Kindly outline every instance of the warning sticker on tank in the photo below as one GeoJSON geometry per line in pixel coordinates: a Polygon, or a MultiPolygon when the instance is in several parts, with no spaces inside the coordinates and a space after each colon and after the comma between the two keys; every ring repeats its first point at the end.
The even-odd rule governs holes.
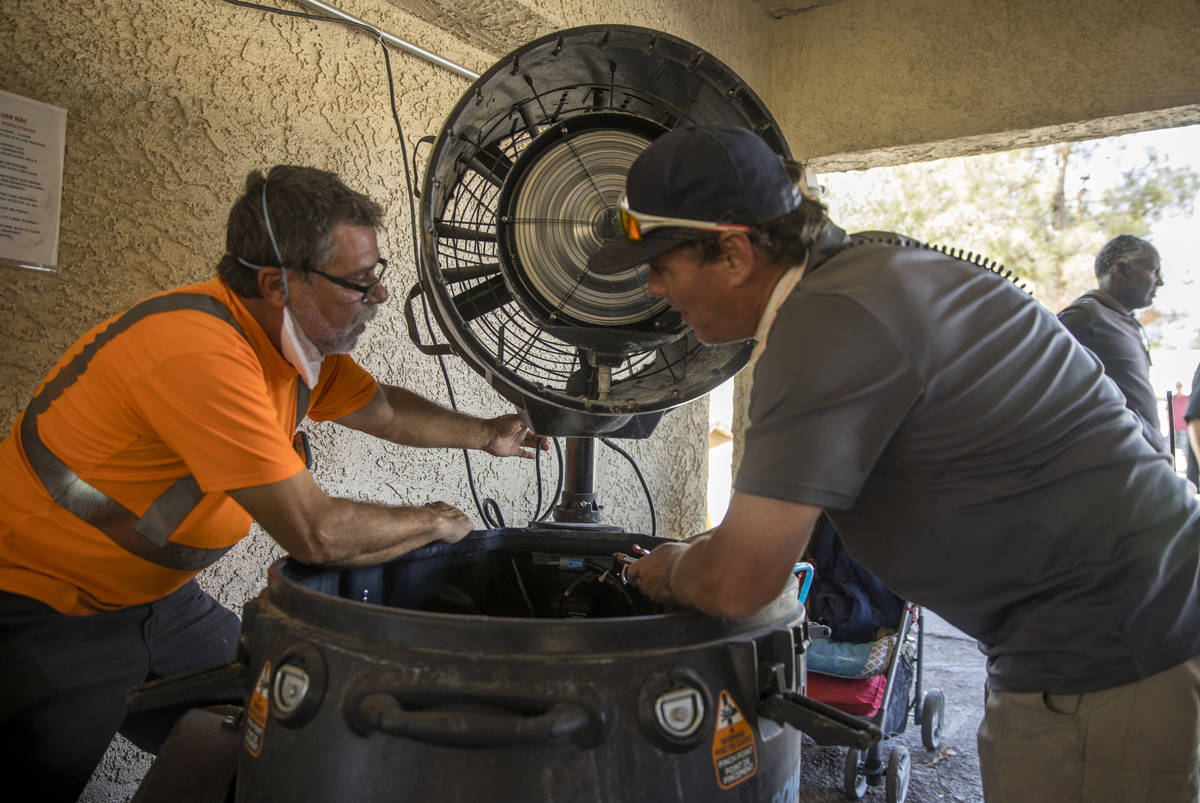
{"type": "Polygon", "coordinates": [[[252,756],[258,756],[261,751],[269,710],[268,696],[270,683],[271,667],[270,661],[265,661],[250,698],[245,722],[244,735],[244,743],[247,750],[252,756]]]}
{"type": "Polygon", "coordinates": [[[723,789],[728,789],[753,776],[757,770],[757,754],[755,737],[751,727],[727,690],[721,690],[717,707],[718,719],[713,738],[712,757],[718,785],[723,789]]]}

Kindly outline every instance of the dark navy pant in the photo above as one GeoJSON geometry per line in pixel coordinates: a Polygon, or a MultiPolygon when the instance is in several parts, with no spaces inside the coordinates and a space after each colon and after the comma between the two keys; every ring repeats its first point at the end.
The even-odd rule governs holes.
{"type": "MultiPolygon", "coordinates": [[[[67,616],[36,600],[0,590],[0,777],[25,779],[43,801],[76,801],[117,730],[142,749],[155,754],[175,721],[189,706],[128,714],[125,702],[126,690],[138,683],[230,660],[235,656],[240,627],[237,617],[206,594],[194,580],[166,597],[151,603],[85,616],[67,616]]],[[[241,701],[241,689],[231,689],[228,694],[196,703],[241,701]]]]}

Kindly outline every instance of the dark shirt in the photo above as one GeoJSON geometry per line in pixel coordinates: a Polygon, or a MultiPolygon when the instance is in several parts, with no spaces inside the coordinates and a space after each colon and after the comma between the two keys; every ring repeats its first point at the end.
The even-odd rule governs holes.
{"type": "MultiPolygon", "coordinates": [[[[1193,375],[1189,399],[1184,417],[1187,422],[1200,419],[1200,364],[1193,375]]],[[[1200,486],[1200,465],[1188,439],[1186,476],[1195,485],[1200,486]]]]}
{"type": "Polygon", "coordinates": [[[1200,508],[1163,453],[1154,449],[1101,366],[1043,307],[1011,283],[984,269],[925,249],[877,243],[850,246],[806,274],[780,308],[755,369],[744,455],[735,484],[737,491],[825,508],[853,557],[901,597],[921,603],[978,640],[988,657],[989,682],[998,690],[1073,694],[1112,688],[1169,668],[1200,653],[1200,508]]]}
{"type": "Polygon", "coordinates": [[[1105,371],[1125,397],[1127,406],[1143,421],[1146,438],[1152,445],[1170,455],[1171,449],[1159,428],[1157,398],[1149,379],[1150,354],[1146,346],[1144,331],[1134,315],[1109,294],[1099,290],[1092,290],[1077,299],[1059,313],[1058,318],[1075,337],[1099,359],[1105,371]]]}

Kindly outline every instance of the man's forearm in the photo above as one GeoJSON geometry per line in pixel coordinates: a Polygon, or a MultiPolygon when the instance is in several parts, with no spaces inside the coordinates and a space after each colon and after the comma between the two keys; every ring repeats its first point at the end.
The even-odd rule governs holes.
{"type": "Polygon", "coordinates": [[[445,525],[437,511],[428,506],[404,506],[390,507],[332,497],[332,511],[303,536],[303,546],[287,551],[299,560],[317,564],[350,567],[381,563],[443,538],[445,525]]]}
{"type": "Polygon", "coordinates": [[[630,568],[627,573],[644,593],[657,602],[678,604],[697,609],[709,615],[735,617],[749,616],[772,601],[785,587],[793,565],[802,553],[820,512],[820,508],[740,493],[734,493],[727,516],[716,528],[686,544],[676,543],[664,544],[630,568]]]}
{"type": "Polygon", "coordinates": [[[440,501],[421,506],[387,506],[333,497],[324,494],[306,471],[286,480],[267,485],[232,490],[228,492],[292,556],[306,563],[352,566],[370,564],[390,559],[434,541],[457,541],[470,531],[472,523],[462,512],[440,501]]]}
{"type": "Polygon", "coordinates": [[[384,438],[393,442],[416,447],[484,449],[492,435],[485,420],[441,406],[405,389],[392,386],[382,386],[394,415],[384,438]]]}
{"type": "Polygon", "coordinates": [[[769,573],[751,577],[744,576],[740,562],[730,562],[719,545],[710,537],[695,540],[671,564],[668,583],[670,592],[678,604],[715,616],[742,617],[751,615],[775,598],[779,592],[769,573]]]}

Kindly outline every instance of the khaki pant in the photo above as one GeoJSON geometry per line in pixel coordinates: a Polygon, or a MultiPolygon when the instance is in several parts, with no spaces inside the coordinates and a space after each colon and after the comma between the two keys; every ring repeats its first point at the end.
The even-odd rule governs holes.
{"type": "Polygon", "coordinates": [[[1197,803],[1200,799],[1200,656],[1183,664],[1128,685],[1084,695],[1029,694],[988,691],[985,714],[977,736],[984,792],[987,803],[1197,803]]]}

